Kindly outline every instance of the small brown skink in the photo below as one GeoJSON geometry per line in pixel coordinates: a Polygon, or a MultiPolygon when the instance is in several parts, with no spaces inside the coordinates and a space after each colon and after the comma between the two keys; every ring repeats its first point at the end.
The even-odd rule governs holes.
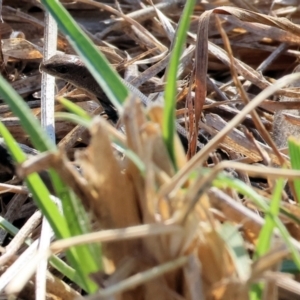
{"type": "Polygon", "coordinates": [[[79,57],[74,55],[58,54],[52,57],[48,60],[40,64],[40,70],[45,72],[53,76],[64,80],[83,90],[84,90],[96,96],[106,113],[109,119],[116,122],[118,118],[117,112],[110,101],[105,94],[79,57]]]}
{"type": "MultiPolygon", "coordinates": [[[[56,54],[48,60],[44,62],[40,66],[40,70],[45,72],[53,76],[64,80],[72,84],[77,87],[95,95],[104,109],[109,118],[113,121],[116,122],[118,118],[118,115],[116,110],[110,101],[86,67],[82,61],[79,57],[74,55],[60,54],[56,54]]],[[[152,104],[152,101],[135,87],[126,81],[121,79],[124,84],[128,89],[132,93],[139,97],[145,106],[148,106],[152,104]]],[[[188,139],[188,133],[184,127],[176,120],[176,128],[179,133],[188,139]]],[[[203,146],[198,140],[197,146],[201,149],[203,146]]]]}

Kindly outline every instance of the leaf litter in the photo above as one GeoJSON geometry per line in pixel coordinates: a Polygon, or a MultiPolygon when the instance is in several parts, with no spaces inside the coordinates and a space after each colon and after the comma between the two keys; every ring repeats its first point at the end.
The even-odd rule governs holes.
{"type": "MultiPolygon", "coordinates": [[[[299,15],[295,4],[284,1],[247,2],[243,1],[203,1],[196,5],[178,73],[178,80],[184,80],[185,84],[178,83],[178,109],[182,122],[192,137],[182,141],[176,136],[175,150],[178,170],[173,167],[162,139],[161,129],[162,108],[157,104],[145,111],[134,97],[128,99],[121,120],[127,135],[120,134],[109,122],[95,116],[89,132],[64,121],[57,121],[56,128],[57,140],[68,147],[61,149],[56,159],[50,153],[45,165],[29,160],[36,169],[52,167],[62,174],[62,178],[71,185],[91,216],[95,230],[110,234],[109,230],[125,230],[120,234],[110,233],[114,242],[103,243],[104,274],[94,274],[93,279],[103,288],[97,294],[86,299],[100,299],[110,297],[125,299],[247,299],[252,283],[264,281],[267,292],[263,298],[294,299],[299,293],[297,278],[282,272],[278,265],[286,263],[290,257],[278,232],[274,231],[274,241],[268,253],[254,261],[253,255],[266,212],[253,200],[258,198],[267,203],[271,199],[274,180],[281,175],[291,179],[300,175],[295,171],[284,170],[272,173],[272,168],[282,165],[289,166],[289,157],[285,148],[287,137],[298,133],[298,123],[289,114],[296,110],[299,93],[292,83],[276,87],[276,80],[291,72],[298,65],[299,15]],[[219,171],[226,172],[227,178],[239,178],[244,187],[252,188],[250,193],[227,186],[217,186],[215,182],[219,171]],[[240,118],[242,110],[263,90],[274,84],[274,89],[240,118]],[[283,116],[285,124],[278,127],[281,136],[271,131],[276,122],[276,115],[283,116]],[[126,240],[132,229],[149,224],[149,229],[126,240]],[[115,141],[122,143],[131,155],[121,154],[116,150],[115,141]],[[82,174],[71,171],[70,158],[81,166],[82,174]],[[154,224],[170,227],[168,232],[151,231],[154,224]],[[198,139],[206,146],[199,151],[195,143],[198,139]],[[170,229],[178,224],[180,230],[170,229]]],[[[150,4],[137,1],[119,1],[118,6],[85,0],[65,4],[77,19],[81,20],[86,31],[94,42],[121,74],[133,64],[139,68],[131,84],[141,88],[155,102],[161,101],[162,94],[154,87],[164,87],[165,71],[183,3],[170,2],[150,4]],[[101,23],[95,10],[101,8],[101,23]]],[[[39,117],[39,76],[38,67],[41,57],[43,20],[39,2],[33,1],[4,1],[2,12],[2,65],[6,67],[4,74],[27,101],[35,115],[39,117]],[[16,38],[12,33],[22,33],[16,38]],[[26,83],[31,79],[33,84],[26,83]]],[[[290,233],[290,238],[296,246],[299,239],[299,208],[293,189],[286,189],[282,197],[280,218],[290,233]]],[[[28,144],[28,138],[4,104],[1,108],[2,119],[18,142],[28,144]]],[[[34,208],[26,212],[24,198],[20,203],[21,211],[17,212],[10,199],[7,204],[3,199],[2,212],[10,222],[23,218],[28,219],[34,208]]],[[[81,91],[73,93],[73,87],[70,96],[82,107],[97,110],[90,96],[81,91]]],[[[59,51],[75,53],[61,34],[58,38],[59,51]]],[[[34,299],[34,293],[23,293],[20,299],[34,299]]],[[[57,85],[60,90],[64,83],[58,80],[57,85]]],[[[3,265],[1,273],[5,273],[7,266],[3,265]]],[[[54,288],[51,293],[59,297],[54,288]]],[[[10,245],[2,239],[3,246],[10,245]]],[[[63,109],[58,103],[57,110],[63,109]]]]}

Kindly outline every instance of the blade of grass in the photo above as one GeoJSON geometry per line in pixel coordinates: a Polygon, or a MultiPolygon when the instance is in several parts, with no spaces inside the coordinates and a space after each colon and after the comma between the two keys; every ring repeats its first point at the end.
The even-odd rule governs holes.
{"type": "Polygon", "coordinates": [[[89,120],[87,119],[72,113],[62,112],[59,112],[55,113],[55,119],[58,120],[63,120],[71,122],[85,127],[88,128],[91,126],[91,119],[89,120]]]}
{"type": "MultiPolygon", "coordinates": [[[[9,233],[10,235],[15,236],[17,234],[18,230],[18,228],[17,228],[12,224],[6,220],[6,219],[1,216],[0,217],[0,227],[9,233]]],[[[30,244],[28,241],[27,245],[29,246],[30,244]]]]}
{"type": "MultiPolygon", "coordinates": [[[[284,186],[284,181],[281,177],[281,179],[277,180],[272,198],[270,202],[270,207],[269,212],[265,216],[265,224],[260,232],[257,245],[254,256],[254,261],[259,258],[265,254],[270,250],[273,233],[275,225],[273,215],[278,217],[280,209],[280,204],[281,196],[284,186]]],[[[258,283],[252,285],[250,292],[250,297],[252,300],[256,300],[261,299],[263,294],[264,284],[258,283]]]]}
{"type": "MultiPolygon", "coordinates": [[[[33,196],[38,199],[37,204],[49,221],[56,235],[60,237],[66,237],[70,235],[67,225],[64,219],[60,213],[58,209],[51,199],[50,194],[48,190],[42,181],[39,177],[38,174],[34,173],[29,175],[26,180],[29,189],[33,196]]],[[[2,122],[0,122],[0,133],[4,139],[9,150],[14,160],[18,163],[24,162],[27,158],[26,156],[12,136],[2,122]]]]}
{"type": "Polygon", "coordinates": [[[58,99],[58,103],[59,102],[70,112],[71,112],[76,115],[88,121],[89,121],[92,119],[90,115],[84,110],[82,108],[71,101],[65,98],[62,97],[58,99]]]}
{"type": "MultiPolygon", "coordinates": [[[[58,238],[64,238],[79,234],[77,230],[72,232],[73,228],[80,228],[81,224],[77,216],[75,207],[72,206],[74,202],[71,198],[70,189],[64,184],[59,176],[52,170],[48,170],[57,195],[62,200],[64,217],[54,217],[58,215],[54,212],[55,206],[49,202],[45,205],[44,199],[49,199],[49,193],[37,174],[31,174],[26,181],[37,204],[41,209],[43,213],[47,218],[58,238]]],[[[50,140],[46,134],[42,129],[39,123],[23,100],[6,81],[3,77],[0,76],[0,95],[10,107],[13,113],[18,116],[23,129],[29,134],[33,144],[38,150],[43,151],[50,150],[55,151],[57,146],[50,140]]],[[[99,254],[92,259],[88,258],[93,254],[86,245],[81,248],[73,248],[67,251],[67,256],[73,266],[81,276],[82,284],[87,292],[93,292],[97,290],[97,285],[89,278],[89,274],[98,270],[100,266],[97,263],[99,254]],[[83,256],[86,260],[86,263],[82,265],[81,260],[83,256]]],[[[1,126],[2,134],[6,136],[7,145],[10,151],[14,151],[14,147],[15,142],[5,127],[1,126]]],[[[18,162],[22,162],[25,158],[23,152],[17,152],[16,156],[12,153],[13,158],[18,162]]],[[[81,234],[85,233],[84,229],[82,228],[81,234]]]]}
{"type": "Polygon", "coordinates": [[[300,271],[300,256],[298,251],[294,245],[291,237],[289,233],[286,228],[277,215],[273,215],[273,214],[270,210],[269,206],[264,198],[258,194],[250,187],[243,182],[239,180],[231,178],[227,176],[222,173],[220,173],[217,178],[213,180],[213,186],[220,188],[228,188],[228,187],[233,189],[252,200],[258,207],[272,218],[275,225],[288,248],[291,252],[294,261],[296,265],[300,271]]]}
{"type": "MultiPolygon", "coordinates": [[[[290,158],[292,169],[299,170],[300,170],[300,145],[299,141],[295,138],[294,137],[290,137],[288,140],[288,146],[289,150],[290,158]]],[[[297,199],[298,203],[300,203],[300,179],[295,178],[293,181],[293,183],[297,199]]]]}
{"type": "Polygon", "coordinates": [[[177,71],[179,64],[180,57],[185,43],[186,37],[190,22],[190,18],[193,12],[196,0],[187,0],[186,4],[179,22],[177,33],[175,39],[174,47],[171,54],[170,61],[167,71],[167,82],[165,90],[165,100],[163,118],[163,137],[165,141],[169,154],[173,162],[174,166],[176,166],[176,163],[174,149],[175,122],[175,108],[176,102],[177,80],[177,71]]]}
{"type": "Polygon", "coordinates": [[[277,180],[272,198],[270,202],[270,206],[269,210],[270,214],[268,213],[266,214],[265,219],[265,224],[262,229],[260,233],[255,253],[254,258],[257,259],[265,254],[269,251],[271,244],[272,235],[274,228],[273,217],[271,216],[278,216],[279,214],[280,208],[281,194],[284,187],[284,181],[281,177],[281,179],[277,180]]]}
{"type": "Polygon", "coordinates": [[[33,144],[35,148],[42,152],[49,150],[57,150],[55,144],[47,137],[46,133],[42,129],[39,123],[35,117],[33,117],[29,108],[25,102],[2,76],[0,76],[0,95],[3,100],[8,104],[14,115],[19,116],[21,125],[30,136],[33,144]],[[31,117],[25,117],[29,115],[31,117]]]}
{"type": "MultiPolygon", "coordinates": [[[[72,103],[71,104],[69,100],[64,99],[64,100],[62,104],[67,108],[71,110],[74,114],[73,114],[62,112],[55,113],[56,119],[60,119],[72,122],[83,126],[87,128],[91,127],[91,119],[86,113],[82,113],[80,108],[79,106],[77,110],[76,104],[72,103]],[[88,118],[85,118],[85,116],[88,116],[88,118]]],[[[131,150],[127,148],[122,144],[118,141],[114,139],[113,140],[113,141],[116,145],[122,149],[122,151],[126,156],[128,158],[134,163],[139,170],[142,176],[144,176],[146,171],[145,165],[144,164],[142,160],[131,150]]]]}
{"type": "Polygon", "coordinates": [[[48,0],[41,0],[41,2],[51,14],[56,21],[60,30],[65,34],[67,38],[78,54],[80,54],[84,62],[89,70],[113,104],[121,113],[122,108],[121,104],[124,102],[128,95],[128,91],[116,72],[111,68],[106,58],[98,50],[92,42],[74,20],[63,6],[58,1],[48,0]]]}
{"type": "MultiPolygon", "coordinates": [[[[75,213],[76,218],[72,220],[72,227],[69,226],[66,219],[60,213],[58,209],[51,199],[50,197],[50,193],[37,173],[33,173],[26,177],[25,181],[37,204],[48,221],[57,237],[66,238],[83,232],[78,230],[78,226],[83,222],[80,218],[79,224],[76,228],[76,220],[78,220],[78,210],[76,215],[75,213]],[[72,233],[69,231],[73,228],[72,233]]],[[[95,250],[93,250],[95,260],[91,255],[90,246],[81,246],[79,247],[73,247],[66,253],[72,264],[78,273],[81,280],[82,281],[78,284],[87,291],[93,292],[97,290],[96,284],[91,281],[88,276],[92,272],[98,271],[99,267],[99,262],[100,252],[95,256],[95,250]],[[82,259],[84,259],[85,264],[81,264],[82,259]]],[[[14,139],[4,125],[0,121],[0,131],[14,160],[18,163],[22,163],[26,160],[26,156],[22,151],[14,139]]],[[[77,201],[75,204],[78,205],[77,201]]]]}

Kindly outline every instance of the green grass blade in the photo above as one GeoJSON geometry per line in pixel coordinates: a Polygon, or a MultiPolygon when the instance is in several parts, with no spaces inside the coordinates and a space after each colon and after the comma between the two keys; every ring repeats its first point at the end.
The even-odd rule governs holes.
{"type": "MultiPolygon", "coordinates": [[[[116,145],[122,149],[122,151],[126,156],[129,159],[136,165],[140,172],[142,176],[144,176],[146,171],[146,168],[142,160],[131,150],[127,148],[122,144],[117,141],[112,140],[116,145]]],[[[84,127],[88,128],[91,126],[92,122],[73,114],[61,112],[55,114],[56,118],[56,119],[60,119],[84,126],[84,127]]]]}
{"type": "MultiPolygon", "coordinates": [[[[292,137],[291,136],[288,140],[288,146],[289,150],[290,158],[292,169],[299,170],[300,170],[300,143],[296,138],[292,137]]],[[[300,203],[300,179],[294,179],[293,183],[297,199],[297,202],[300,203]]]]}
{"type": "MultiPolygon", "coordinates": [[[[78,210],[77,214],[73,214],[73,220],[71,221],[72,227],[69,226],[70,222],[60,214],[58,209],[51,199],[49,192],[37,173],[29,174],[25,179],[25,181],[38,206],[41,210],[43,214],[47,219],[57,237],[62,238],[66,238],[74,235],[79,232],[78,227],[74,228],[79,222],[79,227],[82,221],[78,219],[78,210]],[[69,232],[71,228],[73,232],[69,232]]],[[[93,292],[97,290],[97,286],[89,277],[89,273],[98,271],[100,266],[99,261],[100,252],[98,252],[98,256],[94,255],[96,259],[92,257],[91,253],[95,253],[95,251],[91,252],[89,245],[85,246],[74,247],[67,251],[66,255],[74,267],[76,269],[81,280],[80,284],[86,291],[93,292]],[[83,258],[85,263],[81,264],[83,258]]],[[[21,163],[26,160],[26,156],[22,151],[14,139],[4,125],[0,121],[0,132],[3,137],[12,156],[16,162],[21,163]]]]}
{"type": "MultiPolygon", "coordinates": [[[[272,198],[270,202],[270,207],[269,212],[265,216],[265,224],[260,232],[257,245],[254,256],[254,260],[259,258],[265,254],[270,250],[273,233],[275,225],[274,220],[274,216],[278,217],[280,209],[280,205],[281,197],[284,186],[284,179],[279,179],[276,183],[274,191],[272,198]]],[[[263,290],[265,285],[262,283],[258,283],[252,285],[250,293],[251,300],[261,299],[263,294],[263,290]]]]}
{"type": "Polygon", "coordinates": [[[41,0],[41,2],[51,14],[56,21],[60,30],[65,34],[70,43],[81,56],[84,62],[89,70],[113,104],[119,111],[123,110],[121,104],[123,103],[129,94],[127,89],[122,82],[118,75],[110,66],[108,60],[99,51],[83,31],[76,23],[64,7],[58,1],[48,0],[41,0]]]}
{"type": "Polygon", "coordinates": [[[78,273],[75,269],[71,267],[65,262],[60,259],[56,256],[51,256],[49,261],[51,265],[52,266],[62,274],[82,288],[85,289],[85,288],[82,284],[81,278],[79,277],[78,273]]]}
{"type": "Polygon", "coordinates": [[[87,128],[89,128],[91,125],[92,124],[91,119],[89,120],[87,119],[72,113],[62,112],[59,112],[55,113],[55,119],[58,120],[62,120],[70,122],[83,126],[87,128]]]}
{"type": "MultiPolygon", "coordinates": [[[[70,231],[71,224],[78,223],[76,228],[81,227],[80,220],[77,218],[76,209],[71,206],[75,204],[71,197],[70,190],[62,181],[60,177],[51,169],[49,173],[56,192],[58,196],[62,201],[64,213],[64,218],[59,214],[57,208],[51,200],[47,189],[37,174],[31,174],[25,180],[38,206],[46,217],[58,238],[66,238],[78,234],[78,229],[74,233],[70,231]]],[[[12,111],[19,119],[23,129],[28,133],[34,146],[41,151],[51,150],[55,151],[57,146],[49,139],[41,127],[38,121],[32,114],[28,107],[22,99],[12,88],[1,75],[0,77],[0,95],[10,107],[12,111]]],[[[89,292],[94,292],[97,288],[96,284],[89,278],[89,274],[99,270],[100,266],[97,262],[100,254],[92,259],[90,259],[94,252],[89,251],[90,246],[83,246],[80,248],[72,248],[67,252],[67,256],[72,265],[78,272],[85,290],[89,292]],[[87,263],[81,264],[82,256],[86,259],[87,263]]],[[[17,163],[25,161],[25,156],[23,152],[18,150],[16,143],[2,123],[1,132],[13,157],[17,163]]],[[[83,229],[80,234],[86,233],[83,229]]]]}
{"type": "Polygon", "coordinates": [[[65,98],[62,97],[58,99],[58,102],[62,104],[69,112],[71,112],[76,115],[86,120],[90,120],[92,119],[90,115],[83,109],[82,108],[71,101],[65,98]]]}
{"type": "Polygon", "coordinates": [[[265,219],[265,223],[260,233],[255,253],[254,257],[257,259],[265,254],[269,251],[271,245],[271,241],[275,223],[274,225],[273,219],[274,220],[273,216],[278,216],[279,214],[281,197],[284,186],[284,181],[283,179],[279,179],[276,183],[273,195],[270,204],[269,214],[266,214],[265,219]]]}
{"type": "Polygon", "coordinates": [[[46,133],[42,129],[38,121],[35,117],[32,117],[32,113],[27,105],[23,100],[4,78],[0,75],[0,97],[9,105],[11,110],[13,114],[19,117],[21,125],[26,131],[30,136],[33,144],[35,148],[42,152],[49,150],[55,150],[56,148],[55,144],[49,139],[47,137],[46,133]]]}
{"type": "Polygon", "coordinates": [[[175,167],[174,139],[175,129],[175,108],[176,102],[177,80],[177,71],[181,54],[186,40],[186,37],[190,22],[190,18],[193,12],[195,4],[195,0],[187,0],[179,23],[174,46],[170,59],[170,61],[167,72],[167,82],[165,90],[165,99],[163,119],[163,137],[165,141],[169,154],[175,167]]]}
{"type": "MultiPolygon", "coordinates": [[[[24,101],[2,76],[0,76],[0,96],[9,106],[14,115],[18,117],[20,121],[22,128],[27,132],[30,137],[32,143],[36,149],[42,152],[47,151],[54,151],[57,149],[56,146],[41,127],[37,119],[32,115],[31,111],[24,101]]],[[[66,187],[62,184],[61,180],[56,173],[52,172],[50,174],[54,187],[59,198],[63,199],[67,197],[66,191],[66,187]]]]}
{"type": "MultiPolygon", "coordinates": [[[[66,237],[70,236],[70,234],[66,223],[55,204],[53,202],[50,197],[50,193],[37,173],[31,174],[25,179],[28,187],[34,198],[37,199],[36,203],[48,220],[55,233],[59,237],[66,237]]],[[[9,151],[13,158],[17,163],[23,163],[27,158],[17,143],[2,122],[0,122],[0,133],[3,137],[5,141],[9,151]]]]}
{"type": "Polygon", "coordinates": [[[277,228],[285,243],[289,249],[292,255],[294,261],[296,265],[300,271],[300,256],[297,249],[294,246],[291,240],[291,237],[289,233],[286,228],[281,221],[278,216],[275,215],[271,212],[266,200],[262,196],[258,194],[250,187],[243,182],[225,175],[224,173],[220,173],[217,178],[213,180],[213,186],[220,188],[231,188],[252,200],[261,210],[267,214],[272,218],[276,228],[277,228]]]}
{"type": "MultiPolygon", "coordinates": [[[[14,236],[16,235],[19,230],[19,229],[9,222],[4,218],[1,215],[0,217],[0,227],[11,235],[14,236]]],[[[27,237],[26,244],[29,246],[31,243],[27,237]]]]}
{"type": "MultiPolygon", "coordinates": [[[[69,109],[75,114],[73,114],[62,112],[55,113],[56,119],[60,119],[75,123],[83,126],[87,128],[91,126],[92,122],[90,116],[87,116],[90,118],[86,118],[80,113],[81,108],[79,106],[79,109],[75,108],[75,104],[71,103],[70,107],[68,99],[65,103],[67,103],[67,108],[71,108],[69,109]]],[[[136,165],[140,172],[142,176],[144,176],[146,172],[146,168],[144,164],[140,158],[131,150],[125,147],[124,145],[113,139],[112,142],[114,142],[117,146],[121,148],[123,152],[126,156],[129,159],[136,165]]]]}

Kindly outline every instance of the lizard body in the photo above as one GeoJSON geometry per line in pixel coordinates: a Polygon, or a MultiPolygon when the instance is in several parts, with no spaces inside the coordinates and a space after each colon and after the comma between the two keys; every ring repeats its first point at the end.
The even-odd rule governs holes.
{"type": "MultiPolygon", "coordinates": [[[[96,96],[100,103],[103,107],[109,118],[115,121],[118,119],[117,111],[99,86],[82,61],[79,57],[74,55],[60,54],[56,54],[48,60],[42,63],[40,67],[41,70],[46,72],[51,75],[64,80],[71,83],[77,87],[86,91],[96,96]]],[[[128,82],[123,79],[121,79],[124,84],[128,89],[132,93],[139,97],[142,102],[146,107],[151,105],[152,101],[135,87],[128,82]]],[[[188,133],[184,127],[176,120],[176,128],[179,133],[188,139],[188,133]]],[[[198,140],[197,146],[200,148],[203,146],[198,140]]]]}
{"type": "Polygon", "coordinates": [[[78,56],[72,55],[63,55],[57,54],[52,57],[48,60],[44,62],[40,65],[40,70],[41,70],[53,76],[64,80],[83,90],[84,90],[96,96],[105,111],[107,115],[112,121],[116,122],[118,118],[117,112],[105,94],[96,81],[90,73],[82,61],[78,56]]]}

